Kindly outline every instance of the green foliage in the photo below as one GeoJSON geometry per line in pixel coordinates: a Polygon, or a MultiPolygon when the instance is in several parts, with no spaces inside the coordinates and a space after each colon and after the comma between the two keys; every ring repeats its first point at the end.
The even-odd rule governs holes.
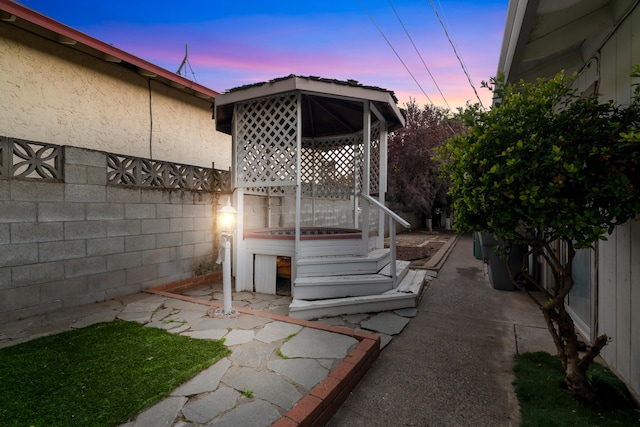
{"type": "Polygon", "coordinates": [[[601,103],[594,97],[583,98],[570,86],[573,78],[560,74],[549,80],[540,79],[535,83],[506,83],[501,75],[483,84],[493,90],[498,102],[488,112],[472,105],[460,114],[469,132],[449,139],[439,151],[439,158],[446,161],[443,173],[453,182],[450,194],[454,202],[457,231],[488,231],[506,240],[526,240],[539,230],[551,240],[557,238],[575,242],[576,248],[589,246],[612,231],[614,226],[625,222],[640,213],[640,103],[637,98],[630,106],[622,107],[607,102],[601,103]]]}
{"type": "Polygon", "coordinates": [[[521,426],[525,427],[540,426],[573,426],[577,427],[588,426],[601,426],[640,425],[640,413],[622,382],[606,368],[596,363],[592,364],[589,373],[596,393],[603,404],[599,407],[591,407],[583,405],[570,397],[563,383],[564,373],[560,360],[556,357],[544,352],[518,354],[515,359],[514,370],[515,377],[514,386],[520,404],[522,417],[521,426]]]}
{"type": "Polygon", "coordinates": [[[405,107],[406,126],[390,134],[388,145],[388,168],[389,172],[388,183],[388,193],[389,199],[403,205],[406,209],[421,213],[430,219],[433,207],[448,205],[447,194],[448,180],[440,176],[439,171],[440,162],[434,158],[435,150],[440,145],[455,132],[461,132],[461,125],[459,121],[453,120],[448,116],[448,111],[434,106],[426,106],[421,109],[417,104],[415,100],[411,100],[405,107]]]}
{"type": "Polygon", "coordinates": [[[121,424],[142,410],[163,398],[179,385],[230,352],[218,341],[199,340],[171,334],[161,329],[145,327],[136,323],[116,320],[37,339],[0,350],[0,426],[109,426],[121,424]]]}

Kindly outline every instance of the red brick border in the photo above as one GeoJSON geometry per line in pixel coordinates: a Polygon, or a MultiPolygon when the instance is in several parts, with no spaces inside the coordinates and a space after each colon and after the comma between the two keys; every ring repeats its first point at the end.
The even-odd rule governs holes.
{"type": "MultiPolygon", "coordinates": [[[[254,310],[243,307],[234,307],[239,312],[269,318],[275,320],[326,331],[351,336],[359,341],[355,348],[344,358],[342,362],[330,371],[327,377],[313,388],[310,393],[299,401],[282,417],[271,426],[274,427],[320,427],[325,424],[344,402],[378,356],[380,352],[380,337],[374,334],[307,320],[291,318],[286,316],[254,310]]],[[[155,287],[146,290],[146,292],[167,296],[173,298],[215,307],[222,307],[221,303],[173,293],[221,280],[221,273],[211,274],[155,287]]]]}

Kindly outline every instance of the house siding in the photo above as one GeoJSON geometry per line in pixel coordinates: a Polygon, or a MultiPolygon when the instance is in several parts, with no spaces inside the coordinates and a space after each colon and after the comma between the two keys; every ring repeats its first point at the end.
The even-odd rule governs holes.
{"type": "MultiPolygon", "coordinates": [[[[632,221],[617,228],[607,241],[601,242],[598,247],[597,334],[606,334],[613,339],[603,350],[601,354],[605,361],[623,377],[636,393],[640,394],[640,222],[632,221]]],[[[630,71],[633,66],[640,63],[640,14],[640,8],[636,7],[600,51],[599,60],[600,92],[604,100],[611,99],[620,104],[628,103],[632,94],[630,71]]]]}

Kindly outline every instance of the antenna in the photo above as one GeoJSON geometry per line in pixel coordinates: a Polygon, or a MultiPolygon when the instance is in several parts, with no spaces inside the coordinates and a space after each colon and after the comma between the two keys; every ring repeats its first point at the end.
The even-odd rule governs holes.
{"type": "MultiPolygon", "coordinates": [[[[185,55],[180,65],[178,70],[177,70],[176,74],[181,75],[182,75],[181,72],[188,60],[188,44],[185,44],[185,55]]],[[[186,77],[186,73],[185,71],[185,75],[186,77]]]]}

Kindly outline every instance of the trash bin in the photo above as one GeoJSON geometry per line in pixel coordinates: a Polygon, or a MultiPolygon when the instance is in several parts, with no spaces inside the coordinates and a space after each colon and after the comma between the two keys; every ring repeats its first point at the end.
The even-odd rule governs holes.
{"type": "MultiPolygon", "coordinates": [[[[494,289],[503,290],[515,290],[516,288],[510,278],[506,260],[496,253],[494,249],[497,246],[506,247],[506,243],[502,240],[498,240],[491,234],[480,233],[480,237],[483,260],[488,264],[488,269],[489,279],[494,289]]],[[[526,245],[518,244],[511,244],[510,265],[512,274],[515,276],[522,271],[522,258],[526,251],[526,245]]]]}
{"type": "Polygon", "coordinates": [[[482,249],[480,241],[480,233],[478,232],[474,232],[473,235],[473,253],[475,258],[479,260],[483,259],[482,253],[482,249]]]}

